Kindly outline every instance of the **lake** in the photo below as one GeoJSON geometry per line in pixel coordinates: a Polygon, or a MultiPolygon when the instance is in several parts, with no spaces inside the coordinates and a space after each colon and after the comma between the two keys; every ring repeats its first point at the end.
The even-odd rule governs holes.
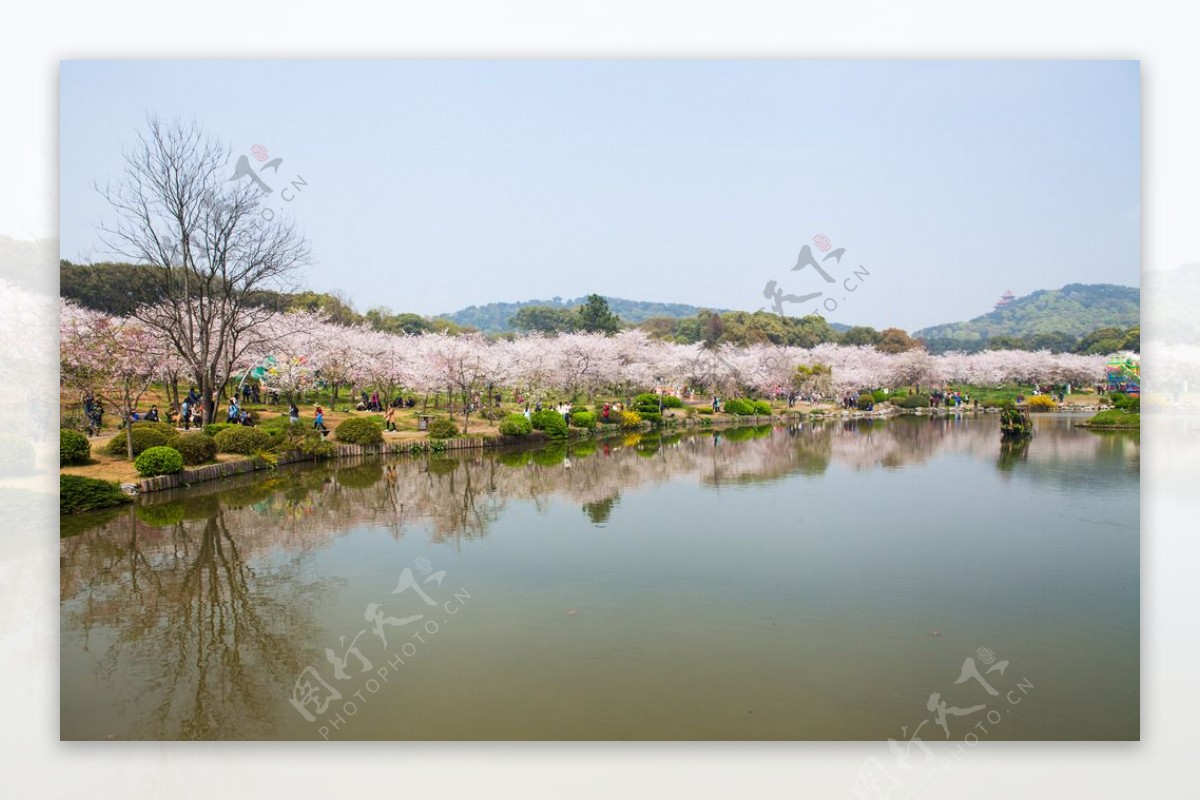
{"type": "Polygon", "coordinates": [[[625,437],[532,452],[473,452],[300,466],[142,497],[132,506],[63,520],[61,548],[61,738],[68,740],[141,739],[564,739],[943,740],[1127,740],[1139,738],[1139,435],[1071,428],[1082,416],[1036,415],[1036,435],[1024,446],[1001,445],[997,415],[894,418],[625,437]]]}

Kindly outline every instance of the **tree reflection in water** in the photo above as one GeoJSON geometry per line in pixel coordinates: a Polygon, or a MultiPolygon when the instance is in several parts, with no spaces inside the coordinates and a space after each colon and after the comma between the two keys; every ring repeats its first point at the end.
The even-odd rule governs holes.
{"type": "Polygon", "coordinates": [[[437,543],[483,538],[511,502],[529,502],[543,509],[555,499],[569,501],[598,527],[620,517],[620,496],[636,488],[684,480],[709,488],[775,481],[794,474],[818,481],[832,464],[857,471],[896,469],[954,452],[992,460],[1012,480],[1079,482],[1114,481],[1113,461],[1137,475],[1137,437],[1100,437],[1054,420],[1042,420],[1032,441],[1001,447],[995,418],[949,418],[817,422],[665,435],[634,435],[515,453],[479,452],[283,468],[264,477],[248,476],[191,490],[147,496],[115,517],[110,513],[71,521],[84,532],[61,541],[62,627],[64,642],[98,649],[99,684],[125,693],[124,709],[151,718],[131,725],[142,736],[172,739],[270,736],[298,671],[319,658],[317,609],[333,588],[304,570],[309,556],[354,529],[375,528],[398,538],[419,529],[437,543]]]}
{"type": "Polygon", "coordinates": [[[96,666],[104,683],[117,688],[130,687],[133,695],[126,707],[144,715],[133,728],[156,739],[218,739],[236,732],[239,739],[272,732],[278,687],[289,682],[304,661],[315,634],[311,612],[323,589],[300,574],[303,551],[269,559],[251,559],[262,538],[246,537],[239,514],[219,508],[212,514],[162,527],[146,527],[132,509],[121,519],[62,543],[63,633],[83,640],[86,648],[93,636],[107,645],[96,666]]]}

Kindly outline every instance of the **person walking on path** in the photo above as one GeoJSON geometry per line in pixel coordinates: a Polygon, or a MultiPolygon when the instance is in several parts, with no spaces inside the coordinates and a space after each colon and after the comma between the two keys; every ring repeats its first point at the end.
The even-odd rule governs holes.
{"type": "Polygon", "coordinates": [[[296,424],[300,422],[299,410],[294,401],[289,403],[289,422],[292,424],[296,424]]]}
{"type": "Polygon", "coordinates": [[[385,415],[385,430],[395,432],[397,429],[394,421],[395,415],[395,411],[394,407],[389,406],[385,415]]]}

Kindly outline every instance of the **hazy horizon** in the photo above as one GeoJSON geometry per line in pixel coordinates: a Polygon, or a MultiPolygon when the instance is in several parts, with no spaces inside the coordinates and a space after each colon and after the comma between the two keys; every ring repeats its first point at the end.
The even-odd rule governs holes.
{"type": "Polygon", "coordinates": [[[343,292],[360,312],[378,305],[432,316],[486,303],[588,295],[749,310],[773,308],[763,291],[772,279],[785,297],[824,292],[815,300],[781,306],[796,317],[817,309],[832,322],[917,329],[985,314],[1006,289],[1019,296],[1076,282],[1140,286],[1140,72],[1138,62],[630,61],[154,62],[63,62],[61,74],[60,255],[75,262],[106,260],[95,228],[109,213],[91,184],[120,180],[122,147],[129,147],[149,116],[196,121],[261,170],[251,148],[260,144],[279,168],[259,173],[275,190],[267,204],[291,212],[313,244],[314,263],[297,281],[310,289],[343,292]],[[832,279],[828,284],[813,266],[792,272],[802,246],[824,259],[816,237],[844,256],[819,263],[832,279]]]}

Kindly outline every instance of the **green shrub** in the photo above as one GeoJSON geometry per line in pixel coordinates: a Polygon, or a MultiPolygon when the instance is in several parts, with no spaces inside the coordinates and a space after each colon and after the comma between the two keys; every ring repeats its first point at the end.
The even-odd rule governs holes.
{"type": "Polygon", "coordinates": [[[556,426],[555,420],[565,425],[562,414],[552,409],[545,409],[532,413],[530,420],[533,429],[538,430],[546,430],[548,424],[552,426],[556,426]]]}
{"type": "Polygon", "coordinates": [[[662,422],[663,416],[660,412],[654,410],[652,411],[638,411],[634,413],[639,415],[644,422],[650,423],[654,426],[660,426],[662,422]]]}
{"type": "Polygon", "coordinates": [[[243,427],[238,424],[228,423],[211,423],[203,426],[203,433],[211,437],[215,437],[220,431],[232,428],[239,428],[243,427]]]}
{"type": "Polygon", "coordinates": [[[327,440],[320,432],[301,422],[292,424],[284,417],[284,424],[277,423],[273,426],[264,425],[260,430],[271,431],[273,447],[277,452],[295,451],[317,459],[329,458],[335,454],[335,445],[327,440]]]}
{"type": "Polygon", "coordinates": [[[664,408],[682,408],[684,405],[682,399],[676,396],[670,395],[663,395],[663,404],[664,408]]]}
{"type": "Polygon", "coordinates": [[[430,439],[439,440],[444,440],[458,436],[459,430],[457,426],[453,420],[449,418],[436,418],[430,421],[428,428],[428,435],[430,439]]]}
{"type": "Polygon", "coordinates": [[[199,431],[180,433],[170,441],[169,445],[181,454],[184,465],[198,465],[214,460],[217,452],[217,445],[214,438],[199,431]]]}
{"type": "Polygon", "coordinates": [[[872,398],[876,404],[887,402],[890,398],[888,393],[882,390],[875,390],[872,394],[872,398]]]}
{"type": "Polygon", "coordinates": [[[1114,393],[1110,396],[1110,401],[1115,409],[1131,412],[1140,412],[1140,396],[1131,396],[1120,392],[1114,393]]]}
{"type": "Polygon", "coordinates": [[[696,411],[701,415],[712,415],[713,413],[711,406],[701,406],[696,411]]]}
{"type": "Polygon", "coordinates": [[[132,422],[132,427],[135,431],[140,430],[151,430],[156,431],[169,437],[176,435],[176,429],[170,424],[163,422],[143,421],[132,422]]]}
{"type": "Polygon", "coordinates": [[[218,431],[214,438],[218,451],[222,453],[235,453],[245,455],[252,455],[261,450],[269,448],[272,444],[272,438],[269,433],[255,427],[237,426],[232,426],[218,431]]]}
{"type": "Polygon", "coordinates": [[[874,403],[874,399],[872,395],[867,393],[860,393],[856,402],[857,408],[860,410],[867,410],[873,407],[874,403]]]}
{"type": "Polygon", "coordinates": [[[593,429],[597,426],[596,417],[593,413],[585,411],[572,413],[571,423],[574,427],[585,429],[593,429]]]}
{"type": "MultiPolygon", "coordinates": [[[[173,438],[175,432],[164,424],[144,423],[136,423],[131,427],[129,435],[132,440],[133,454],[135,458],[150,447],[167,446],[173,438]]],[[[119,431],[105,448],[107,454],[117,457],[123,457],[127,455],[126,431],[119,431]]]]}
{"type": "Polygon", "coordinates": [[[529,434],[532,430],[532,422],[522,414],[509,414],[499,423],[499,430],[502,435],[511,436],[524,436],[529,434]]]}
{"type": "Polygon", "coordinates": [[[769,402],[760,400],[751,401],[755,414],[760,415],[769,416],[773,414],[773,410],[769,402]]]}
{"type": "Polygon", "coordinates": [[[167,446],[156,446],[145,449],[135,460],[135,467],[140,475],[148,477],[178,473],[183,469],[183,459],[179,451],[167,446]]]}
{"type": "Polygon", "coordinates": [[[548,438],[557,439],[568,437],[568,424],[561,414],[552,411],[550,415],[544,418],[542,430],[548,438]]]}
{"type": "Polygon", "coordinates": [[[80,476],[61,474],[60,479],[60,514],[73,514],[117,505],[130,502],[132,498],[122,493],[117,482],[111,482],[80,476]]]}
{"type": "Polygon", "coordinates": [[[725,401],[724,408],[724,413],[738,416],[751,415],[755,413],[753,405],[747,400],[738,398],[733,398],[725,401]]]}
{"type": "Polygon", "coordinates": [[[909,395],[901,399],[896,403],[899,407],[907,409],[926,408],[929,406],[929,395],[913,394],[915,395],[909,395]]]}
{"type": "Polygon", "coordinates": [[[63,428],[60,432],[60,466],[69,465],[86,464],[90,459],[90,443],[86,436],[77,431],[63,428]]]}
{"type": "Polygon", "coordinates": [[[636,396],[633,400],[632,408],[640,413],[643,412],[659,412],[659,395],[652,393],[643,393],[636,396]]]}
{"type": "Polygon", "coordinates": [[[352,417],[344,420],[334,429],[334,435],[339,442],[368,446],[382,445],[383,439],[382,425],[375,419],[364,417],[352,417]]]}

